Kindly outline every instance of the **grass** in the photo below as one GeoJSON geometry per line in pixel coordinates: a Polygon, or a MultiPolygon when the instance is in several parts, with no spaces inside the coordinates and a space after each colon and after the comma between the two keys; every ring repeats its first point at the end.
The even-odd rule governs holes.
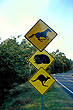
{"type": "MultiPolygon", "coordinates": [[[[26,83],[19,85],[10,90],[8,95],[4,102],[4,103],[0,109],[1,110],[41,110],[41,95],[36,91],[38,90],[35,90],[27,81],[26,83]]],[[[73,110],[73,101],[64,91],[63,93],[63,89],[62,91],[59,86],[55,83],[43,96],[44,98],[44,110],[73,110]]]]}

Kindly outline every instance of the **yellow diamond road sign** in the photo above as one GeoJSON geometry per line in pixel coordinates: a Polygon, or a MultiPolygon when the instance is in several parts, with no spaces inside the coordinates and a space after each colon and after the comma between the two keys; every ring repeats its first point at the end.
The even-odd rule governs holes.
{"type": "Polygon", "coordinates": [[[52,86],[55,81],[55,79],[50,75],[42,68],[41,68],[32,76],[31,77],[28,81],[38,92],[42,95],[52,86]]]}
{"type": "Polygon", "coordinates": [[[57,36],[57,33],[44,22],[40,19],[39,19],[37,23],[33,26],[25,36],[26,39],[30,42],[40,51],[44,50],[45,47],[57,36]]]}
{"type": "Polygon", "coordinates": [[[55,60],[48,52],[44,50],[41,52],[38,50],[29,60],[30,64],[31,62],[38,70],[41,66],[42,67],[45,69],[55,60]]]}

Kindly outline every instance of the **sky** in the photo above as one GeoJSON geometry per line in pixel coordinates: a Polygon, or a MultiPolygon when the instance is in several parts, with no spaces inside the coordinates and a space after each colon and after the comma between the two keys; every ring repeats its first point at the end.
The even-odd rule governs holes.
{"type": "Polygon", "coordinates": [[[0,0],[0,37],[2,38],[1,41],[5,40],[6,39],[11,37],[9,36],[14,36],[21,35],[21,36],[18,41],[20,42],[21,40],[25,38],[25,34],[32,28],[39,19],[41,19],[49,26],[58,34],[46,48],[45,48],[49,53],[57,50],[58,48],[60,52],[63,52],[68,59],[72,59],[73,61],[73,0],[0,0]]]}

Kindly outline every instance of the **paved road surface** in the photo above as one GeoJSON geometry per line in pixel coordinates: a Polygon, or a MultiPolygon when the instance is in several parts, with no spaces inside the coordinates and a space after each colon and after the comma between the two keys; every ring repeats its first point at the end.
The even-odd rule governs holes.
{"type": "Polygon", "coordinates": [[[55,74],[53,76],[56,80],[57,82],[68,95],[73,99],[73,76],[72,78],[73,71],[69,73],[55,74]]]}

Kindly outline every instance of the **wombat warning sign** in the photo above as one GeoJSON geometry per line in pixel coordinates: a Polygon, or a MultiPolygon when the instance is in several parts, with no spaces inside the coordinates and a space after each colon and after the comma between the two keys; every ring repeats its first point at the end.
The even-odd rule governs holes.
{"type": "Polygon", "coordinates": [[[33,64],[37,69],[40,69],[42,66],[45,70],[54,60],[54,58],[45,50],[41,51],[43,52],[37,51],[29,60],[29,62],[33,64]]]}

